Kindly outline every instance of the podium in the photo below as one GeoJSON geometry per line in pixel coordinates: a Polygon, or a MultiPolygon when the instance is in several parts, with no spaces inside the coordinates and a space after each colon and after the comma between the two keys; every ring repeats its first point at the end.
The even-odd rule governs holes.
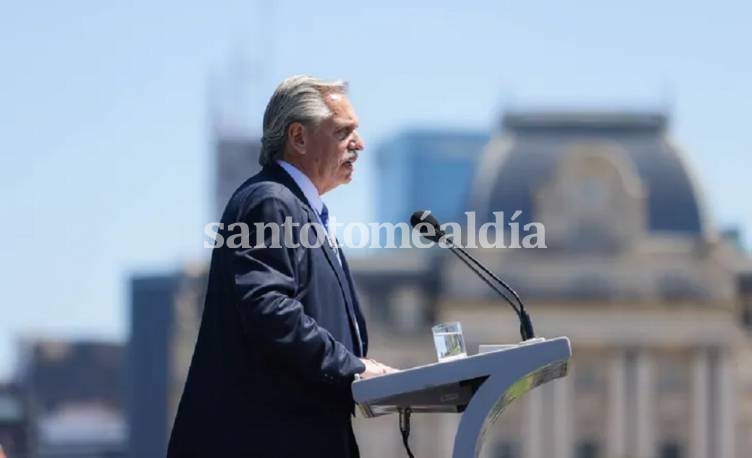
{"type": "Polygon", "coordinates": [[[498,418],[509,404],[537,386],[566,375],[571,354],[570,340],[564,336],[548,340],[540,339],[509,346],[485,346],[488,351],[464,358],[421,366],[382,376],[355,381],[352,385],[353,397],[365,417],[373,417],[397,412],[408,407],[415,413],[437,412],[462,413],[453,448],[453,458],[476,458],[480,452],[485,432],[498,418]]]}

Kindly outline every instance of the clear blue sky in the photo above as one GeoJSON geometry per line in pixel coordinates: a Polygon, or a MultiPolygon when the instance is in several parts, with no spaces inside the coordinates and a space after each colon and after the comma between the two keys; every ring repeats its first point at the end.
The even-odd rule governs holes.
{"type": "MultiPolygon", "coordinates": [[[[491,129],[503,108],[539,105],[570,106],[671,106],[674,137],[687,150],[690,163],[700,176],[714,220],[722,225],[737,224],[752,228],[752,215],[748,202],[750,169],[746,162],[752,149],[748,109],[752,96],[752,61],[749,57],[752,7],[742,1],[690,6],[686,1],[576,2],[490,2],[384,1],[367,8],[356,2],[278,2],[273,8],[249,1],[84,2],[12,2],[0,7],[0,233],[4,244],[0,259],[0,378],[10,373],[18,337],[31,334],[125,339],[127,332],[127,279],[133,271],[170,269],[187,260],[205,257],[203,227],[210,219],[210,138],[207,85],[210,74],[224,71],[235,55],[265,63],[247,102],[251,112],[259,113],[277,81],[295,72],[348,79],[370,150],[388,135],[406,126],[429,125],[491,129]]],[[[371,215],[372,176],[367,151],[347,194],[337,191],[326,198],[341,220],[364,220],[371,215]]]]}

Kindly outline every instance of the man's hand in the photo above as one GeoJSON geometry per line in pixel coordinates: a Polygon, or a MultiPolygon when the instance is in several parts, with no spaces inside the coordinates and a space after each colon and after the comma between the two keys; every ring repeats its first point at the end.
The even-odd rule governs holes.
{"type": "Polygon", "coordinates": [[[383,364],[372,359],[367,359],[361,358],[361,361],[365,364],[366,368],[364,372],[360,373],[359,376],[364,379],[388,374],[399,371],[391,367],[383,364]]]}

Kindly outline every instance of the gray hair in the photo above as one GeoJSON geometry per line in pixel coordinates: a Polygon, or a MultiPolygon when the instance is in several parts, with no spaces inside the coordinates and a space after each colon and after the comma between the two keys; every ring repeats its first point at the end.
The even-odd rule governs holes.
{"type": "Polygon", "coordinates": [[[282,158],[287,136],[288,127],[294,122],[298,122],[308,125],[317,125],[332,114],[324,100],[325,95],[332,93],[346,93],[348,86],[346,82],[340,80],[332,81],[321,80],[307,75],[297,75],[288,78],[281,82],[270,99],[265,110],[263,121],[263,131],[259,161],[262,166],[267,166],[282,158]]]}

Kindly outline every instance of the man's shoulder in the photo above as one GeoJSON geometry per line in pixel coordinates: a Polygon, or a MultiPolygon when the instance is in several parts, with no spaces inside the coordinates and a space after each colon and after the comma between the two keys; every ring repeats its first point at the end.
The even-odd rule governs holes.
{"type": "Polygon", "coordinates": [[[238,188],[230,200],[230,202],[234,201],[241,203],[250,201],[255,202],[268,199],[277,199],[291,203],[298,199],[289,187],[282,183],[264,176],[256,175],[248,180],[238,188]]]}
{"type": "Polygon", "coordinates": [[[292,210],[302,210],[303,203],[286,184],[282,182],[274,175],[265,170],[263,170],[247,180],[234,192],[227,205],[225,211],[225,217],[229,217],[235,219],[261,204],[270,201],[277,201],[286,207],[292,210]]]}

